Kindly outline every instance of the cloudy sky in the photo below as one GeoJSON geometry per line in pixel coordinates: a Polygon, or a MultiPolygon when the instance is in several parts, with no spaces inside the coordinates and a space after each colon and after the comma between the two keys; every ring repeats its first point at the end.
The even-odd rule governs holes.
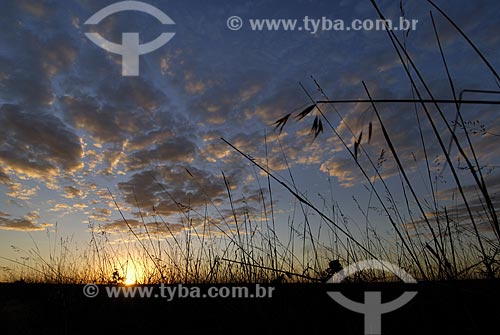
{"type": "MultiPolygon", "coordinates": [[[[46,243],[46,229],[73,236],[80,241],[88,240],[88,223],[119,230],[126,229],[107,188],[131,222],[139,222],[138,208],[150,221],[154,209],[179,230],[179,204],[203,212],[208,197],[223,213],[227,208],[227,194],[221,170],[230,182],[237,207],[260,208],[259,187],[267,184],[263,175],[219,138],[223,137],[285,180],[290,181],[289,166],[299,191],[317,205],[338,203],[353,223],[359,222],[360,208],[367,208],[366,181],[335,133],[323,121],[324,131],[314,140],[310,133],[316,111],[297,123],[291,116],[280,135],[272,123],[289,113],[298,113],[312,103],[299,83],[317,100],[325,100],[311,76],[319,83],[328,99],[367,99],[362,80],[374,99],[412,99],[412,88],[385,31],[252,31],[249,19],[322,19],[378,19],[370,0],[342,1],[295,0],[291,1],[205,1],[151,0],[145,1],[166,13],[176,24],[165,26],[148,14],[128,11],[111,15],[93,27],[83,23],[97,11],[115,2],[111,0],[11,0],[2,2],[0,24],[0,256],[15,258],[11,245],[28,249],[33,242],[46,243]],[[140,76],[122,76],[122,56],[107,52],[90,41],[84,33],[95,32],[109,40],[120,44],[123,32],[139,32],[141,43],[149,42],[165,31],[176,34],[167,44],[140,58],[140,76]],[[244,26],[239,30],[227,29],[227,18],[241,16],[244,26]]],[[[387,17],[419,19],[416,31],[398,34],[437,99],[453,98],[429,16],[430,4],[422,0],[379,1],[379,5],[387,17]]],[[[321,109],[352,151],[357,137],[364,130],[363,148],[376,161],[385,149],[381,173],[396,190],[401,180],[374,113],[368,103],[324,105],[321,109]],[[368,143],[369,123],[374,128],[368,143]]],[[[423,199],[430,194],[416,114],[423,118],[421,107],[405,104],[380,104],[379,111],[412,180],[423,199]]],[[[475,43],[493,66],[500,69],[500,4],[497,0],[460,1],[436,1],[475,43]]],[[[493,74],[458,33],[434,10],[437,28],[457,94],[464,89],[500,90],[493,74]]],[[[498,108],[493,105],[465,105],[461,108],[469,130],[477,132],[471,136],[493,196],[500,190],[498,135],[500,131],[498,108]]],[[[446,163],[427,123],[422,121],[432,172],[441,179],[436,184],[443,201],[451,200],[456,185],[447,176],[450,172],[440,173],[446,163]]],[[[280,232],[285,232],[294,202],[286,191],[272,183],[280,232]]],[[[373,222],[383,233],[391,230],[383,215],[374,214],[373,222]]],[[[499,100],[498,95],[468,93],[463,98],[499,100]]],[[[450,125],[454,118],[454,105],[441,106],[450,125]]],[[[359,161],[373,177],[366,157],[360,154],[359,161]]],[[[457,167],[464,167],[455,150],[451,152],[457,167]]],[[[473,185],[464,169],[463,183],[473,185]]],[[[445,130],[445,123],[438,121],[438,129],[445,130]]],[[[400,186],[394,196],[402,197],[400,186]]],[[[467,189],[474,196],[474,186],[467,189]]]]}

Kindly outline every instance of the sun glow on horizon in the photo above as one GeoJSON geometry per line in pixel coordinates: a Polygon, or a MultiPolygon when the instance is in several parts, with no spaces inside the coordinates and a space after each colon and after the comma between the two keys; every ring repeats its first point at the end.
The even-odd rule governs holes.
{"type": "Polygon", "coordinates": [[[124,283],[127,286],[136,284],[141,275],[140,270],[132,264],[128,263],[130,264],[127,265],[125,278],[124,283]]]}
{"type": "Polygon", "coordinates": [[[134,285],[136,282],[136,280],[135,275],[131,274],[128,273],[125,279],[124,284],[128,286],[130,285],[134,285]]]}

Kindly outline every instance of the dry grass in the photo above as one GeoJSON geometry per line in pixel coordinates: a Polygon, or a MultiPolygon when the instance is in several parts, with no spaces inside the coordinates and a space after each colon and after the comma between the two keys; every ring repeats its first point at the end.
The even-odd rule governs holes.
{"type": "MultiPolygon", "coordinates": [[[[29,250],[16,250],[20,256],[11,260],[12,267],[3,269],[5,279],[11,281],[73,283],[124,283],[133,279],[138,283],[177,282],[191,283],[250,282],[312,282],[323,281],[340,268],[338,264],[346,265],[369,258],[381,259],[395,263],[419,279],[428,280],[498,277],[500,269],[500,229],[494,200],[486,184],[481,163],[474,149],[473,131],[462,113],[463,95],[456,90],[432,15],[436,43],[453,99],[445,101],[436,98],[406,48],[406,41],[388,29],[387,34],[401,62],[414,96],[404,101],[374,99],[368,86],[364,84],[367,107],[372,109],[375,119],[366,124],[365,132],[354,133],[337,107],[354,101],[332,101],[313,77],[318,97],[314,96],[302,85],[310,105],[292,118],[292,112],[275,122],[275,130],[282,131],[292,119],[302,123],[312,118],[311,134],[315,140],[319,136],[335,136],[364,177],[370,200],[366,207],[354,199],[366,222],[358,234],[347,224],[346,217],[334,198],[328,203],[326,195],[320,195],[326,204],[320,209],[298,189],[290,168],[288,180],[270,171],[266,144],[266,158],[259,161],[241,151],[228,141],[224,141],[265,176],[266,185],[258,184],[262,194],[260,208],[240,211],[235,207],[230,179],[223,174],[230,214],[225,216],[208,196],[204,212],[178,206],[182,230],[175,232],[161,215],[154,215],[154,222],[149,222],[141,215],[142,227],[131,226],[115,201],[116,206],[129,230],[122,238],[122,242],[111,242],[105,227],[89,225],[90,238],[87,244],[79,246],[72,240],[48,233],[49,249],[42,252],[36,244],[29,250]],[[426,170],[422,172],[431,194],[421,194],[407,166],[394,139],[394,131],[387,127],[381,105],[390,103],[404,104],[413,108],[420,136],[420,157],[424,157],[426,170]],[[295,214],[288,222],[288,234],[277,236],[272,185],[285,189],[295,201],[294,210],[302,214],[304,222],[296,222],[295,214]],[[454,206],[441,202],[436,185],[436,178],[446,173],[457,189],[459,201],[454,206]],[[376,205],[395,234],[393,240],[385,238],[373,226],[370,211],[376,205]],[[447,165],[437,173],[432,169],[432,159],[427,154],[431,146],[439,147],[447,165]],[[400,182],[399,188],[390,187],[382,172],[383,164],[395,164],[400,182]],[[381,132],[385,145],[375,157],[368,148],[375,132],[381,132]],[[478,190],[475,195],[466,194],[463,173],[469,174],[478,190]],[[442,109],[443,102],[455,105],[455,120],[448,120],[442,109]],[[311,211],[320,219],[319,229],[315,232],[310,223],[311,211]],[[348,137],[339,133],[335,124],[343,124],[350,133],[348,137]],[[464,217],[454,215],[461,204],[467,211],[464,217]],[[488,231],[480,230],[479,219],[489,224],[488,231]],[[465,168],[460,168],[452,151],[457,152],[465,168]],[[208,215],[209,209],[219,214],[218,218],[208,215]],[[428,130],[434,135],[431,139],[423,135],[428,130]],[[127,278],[136,273],[139,278],[127,278]]],[[[499,81],[498,74],[478,48],[442,10],[430,2],[470,45],[499,81]]],[[[185,177],[193,179],[203,189],[198,178],[187,169],[185,177]]],[[[374,280],[379,274],[369,273],[359,278],[374,280]]],[[[385,19],[376,2],[372,2],[381,19],[385,19]]],[[[174,203],[178,204],[161,183],[157,182],[174,203]]]]}

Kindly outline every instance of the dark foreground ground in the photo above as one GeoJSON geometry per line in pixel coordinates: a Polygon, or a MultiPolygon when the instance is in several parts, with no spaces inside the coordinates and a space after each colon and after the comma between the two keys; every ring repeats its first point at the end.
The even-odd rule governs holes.
{"type": "MultiPolygon", "coordinates": [[[[98,297],[88,298],[83,295],[83,285],[11,284],[0,284],[0,334],[173,334],[219,334],[224,333],[245,334],[364,334],[364,322],[363,315],[348,310],[338,304],[327,295],[326,291],[339,291],[352,300],[364,302],[364,291],[381,291],[383,302],[390,301],[406,291],[418,290],[417,296],[401,309],[382,315],[382,334],[498,334],[498,318],[500,314],[500,281],[462,281],[458,282],[439,282],[410,285],[393,283],[375,284],[290,284],[276,285],[272,298],[236,298],[216,299],[176,298],[169,302],[164,298],[108,298],[102,285],[98,297]]],[[[209,286],[202,286],[201,291],[205,293],[209,286]]],[[[254,285],[250,285],[250,292],[254,291],[254,285]]]]}

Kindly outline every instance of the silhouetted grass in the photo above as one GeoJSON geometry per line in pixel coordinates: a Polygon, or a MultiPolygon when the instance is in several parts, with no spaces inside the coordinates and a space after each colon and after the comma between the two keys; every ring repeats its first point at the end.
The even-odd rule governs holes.
{"type": "MultiPolygon", "coordinates": [[[[129,232],[119,235],[120,240],[111,241],[105,226],[89,225],[89,242],[81,247],[70,239],[59,238],[56,226],[53,237],[48,232],[49,249],[41,250],[35,241],[29,250],[15,249],[19,256],[9,260],[14,265],[3,270],[8,281],[56,283],[127,283],[131,273],[137,274],[136,283],[186,283],[313,282],[324,281],[341,267],[365,259],[380,259],[395,263],[419,279],[430,280],[497,277],[500,270],[500,230],[496,209],[482,171],[482,166],[461,108],[464,103],[495,103],[490,101],[462,100],[463,92],[457,93],[432,12],[431,19],[438,48],[453,100],[437,99],[406,47],[406,35],[403,40],[390,30],[386,31],[408,79],[414,98],[399,100],[373,97],[369,87],[363,82],[367,100],[331,100],[316,79],[311,79],[321,98],[315,98],[304,85],[300,84],[305,93],[306,107],[295,115],[288,113],[273,124],[280,135],[290,121],[304,122],[312,117],[311,134],[313,138],[334,135],[363,177],[369,198],[366,210],[357,198],[352,197],[365,222],[363,228],[350,225],[332,190],[329,198],[321,193],[323,207],[316,205],[297,186],[279,136],[277,141],[287,167],[288,179],[270,169],[267,136],[264,143],[265,157],[257,160],[226,140],[221,139],[253,167],[260,192],[259,208],[236,207],[231,178],[221,172],[226,192],[226,204],[219,207],[204,189],[202,180],[187,168],[185,177],[193,180],[205,196],[205,208],[196,209],[187,204],[180,204],[161,182],[150,176],[168,198],[177,208],[182,229],[176,229],[153,207],[153,217],[145,218],[134,194],[142,226],[131,225],[109,189],[109,193],[129,232]],[[425,182],[430,190],[429,194],[418,193],[418,181],[412,179],[391,129],[385,120],[381,104],[402,104],[413,107],[419,136],[418,140],[425,165],[425,182]],[[448,172],[460,196],[460,202],[451,207],[440,200],[429,150],[436,143],[447,163],[440,173],[448,172]],[[376,118],[367,123],[362,131],[355,133],[337,107],[351,103],[365,103],[376,118]],[[286,222],[277,222],[272,186],[274,182],[294,199],[293,216],[286,222]],[[387,227],[394,229],[395,240],[386,237],[374,227],[371,212],[374,205],[379,206],[387,227]],[[395,163],[400,184],[397,189],[389,186],[388,179],[382,174],[383,164],[395,163]],[[461,173],[468,173],[479,191],[475,196],[467,195],[461,173]],[[380,154],[373,155],[368,148],[376,132],[381,132],[385,146],[374,150],[380,154]],[[491,228],[491,234],[482,233],[479,228],[478,211],[485,217],[491,228]],[[455,105],[455,119],[450,121],[445,117],[441,104],[455,105]],[[456,150],[466,168],[462,169],[455,164],[452,150],[456,150]],[[317,233],[308,220],[312,215],[313,211],[319,218],[317,233]],[[466,208],[467,220],[454,215],[461,204],[466,208]],[[287,234],[277,235],[277,224],[287,226],[287,234]],[[347,135],[340,132],[334,121],[346,127],[347,135]],[[303,222],[296,222],[296,212],[303,214],[303,222]],[[258,173],[264,173],[265,185],[261,184],[258,173]],[[472,201],[480,202],[480,209],[472,208],[472,201]],[[424,135],[429,128],[433,137],[428,138],[424,135]],[[225,215],[223,209],[229,208],[230,215],[225,215]]],[[[464,38],[499,81],[499,76],[491,64],[470,39],[440,8],[428,1],[464,38]]],[[[377,272],[360,273],[356,280],[372,281],[381,276],[377,272]]],[[[386,19],[375,1],[371,1],[380,18],[386,19]]],[[[387,281],[392,278],[387,274],[381,274],[387,281]]]]}

